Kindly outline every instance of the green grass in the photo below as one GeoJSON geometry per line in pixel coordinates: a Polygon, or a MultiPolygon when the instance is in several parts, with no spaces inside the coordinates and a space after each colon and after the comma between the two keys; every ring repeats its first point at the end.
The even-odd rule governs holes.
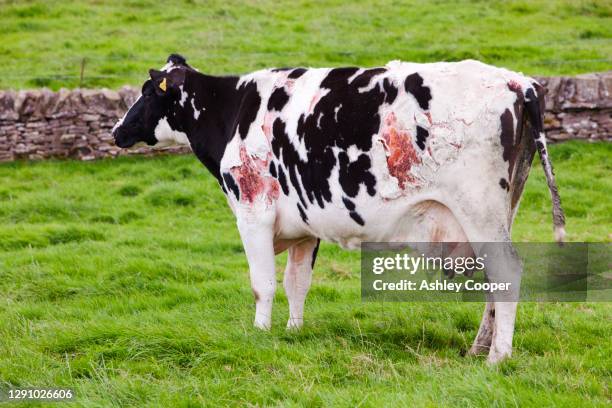
{"type": "MultiPolygon", "coordinates": [[[[306,309],[306,327],[300,332],[286,333],[287,301],[279,284],[270,334],[252,329],[253,302],[245,259],[235,223],[216,182],[191,155],[151,158],[124,158],[87,163],[58,161],[0,164],[0,386],[62,386],[76,388],[78,406],[306,405],[373,406],[557,406],[608,405],[612,367],[610,304],[604,303],[520,304],[513,359],[489,368],[482,358],[462,357],[477,332],[482,304],[362,303],[359,296],[359,254],[322,244],[306,309]]],[[[200,70],[214,74],[242,73],[269,66],[381,65],[394,58],[420,62],[474,58],[534,75],[572,74],[610,69],[612,61],[612,4],[608,1],[481,1],[383,2],[235,1],[0,1],[0,88],[118,87],[124,84],[140,85],[149,68],[162,66],[169,52],[181,52],[200,70]],[[81,61],[85,60],[84,77],[80,80],[81,61]]],[[[550,148],[568,220],[569,240],[611,242],[610,144],[568,143],[550,148]]],[[[550,203],[544,176],[536,161],[513,233],[516,241],[551,241],[550,203]]],[[[278,256],[278,271],[282,270],[286,255],[278,256]]]]}
{"type": "MultiPolygon", "coordinates": [[[[281,286],[277,292],[271,333],[260,332],[252,328],[254,308],[245,259],[231,213],[216,182],[191,155],[148,158],[124,158],[91,162],[21,162],[0,164],[0,386],[74,386],[79,406],[182,406],[230,404],[328,406],[609,406],[612,357],[610,303],[520,304],[513,359],[491,368],[480,358],[463,357],[478,328],[483,305],[476,303],[361,303],[359,287],[359,252],[347,252],[328,244],[322,245],[307,303],[305,329],[296,333],[284,331],[288,305],[281,286]]],[[[568,220],[569,240],[610,241],[612,182],[610,178],[612,144],[569,143],[550,147],[568,220]]],[[[513,232],[516,241],[552,241],[550,205],[543,174],[536,160],[513,232]]],[[[286,256],[278,256],[279,272],[286,256]]]]}
{"type": "Polygon", "coordinates": [[[0,1],[0,88],[78,87],[118,87],[124,84],[141,85],[148,69],[161,67],[170,52],[180,52],[202,71],[214,74],[242,73],[270,66],[302,66],[381,65],[393,59],[422,62],[472,58],[535,75],[571,74],[608,70],[612,67],[612,4],[609,0],[519,1],[354,1],[265,0],[254,2],[188,0],[184,1],[118,0],[0,1]],[[83,82],[79,79],[82,59],[86,59],[83,82]]]}

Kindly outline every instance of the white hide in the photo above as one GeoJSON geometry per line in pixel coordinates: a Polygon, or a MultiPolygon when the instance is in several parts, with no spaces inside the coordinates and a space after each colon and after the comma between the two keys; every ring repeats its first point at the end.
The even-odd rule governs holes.
{"type": "Polygon", "coordinates": [[[188,93],[182,88],[185,86],[181,85],[179,87],[181,97],[179,101],[179,105],[182,107],[184,107],[184,105],[188,97],[188,93]]]}
{"type": "Polygon", "coordinates": [[[183,132],[177,131],[172,129],[169,124],[167,118],[164,116],[158,123],[154,131],[155,138],[159,141],[155,146],[158,147],[165,147],[175,145],[190,145],[187,135],[183,132]]]}
{"type": "Polygon", "coordinates": [[[201,113],[201,112],[205,110],[203,107],[202,110],[198,110],[195,106],[194,98],[192,96],[191,100],[191,104],[194,114],[194,119],[197,121],[201,113]]]}

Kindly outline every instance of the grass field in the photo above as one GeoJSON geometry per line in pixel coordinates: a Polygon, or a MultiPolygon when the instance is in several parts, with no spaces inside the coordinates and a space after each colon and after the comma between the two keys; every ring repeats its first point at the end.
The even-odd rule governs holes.
{"type": "Polygon", "coordinates": [[[126,84],[140,84],[149,68],[160,67],[169,53],[178,51],[203,72],[217,74],[240,73],[271,66],[303,66],[380,65],[394,59],[422,62],[471,58],[521,71],[531,75],[570,74],[607,70],[612,66],[612,4],[609,0],[519,1],[351,1],[266,0],[242,2],[223,0],[156,1],[152,0],[90,0],[14,1],[0,0],[0,88],[77,87],[116,87],[126,84]],[[80,77],[82,59],[86,59],[83,82],[80,77]]]}
{"type": "MultiPolygon", "coordinates": [[[[305,329],[297,333],[284,331],[288,306],[281,286],[277,293],[271,333],[264,333],[251,328],[254,309],[246,263],[233,217],[216,182],[192,156],[126,158],[85,163],[59,161],[0,164],[0,386],[63,386],[76,388],[78,406],[182,406],[231,404],[335,406],[609,406],[612,356],[610,303],[520,304],[513,359],[489,368],[483,358],[462,357],[477,332],[483,304],[421,303],[361,303],[359,288],[359,253],[343,251],[332,245],[322,244],[307,305],[305,329]]],[[[586,144],[574,142],[550,147],[567,216],[569,240],[610,241],[612,207],[611,144],[586,144]]],[[[543,174],[536,162],[522,202],[514,232],[515,241],[551,241],[550,203],[543,174]]],[[[278,256],[278,271],[282,270],[285,256],[278,256]]]]}
{"type": "MultiPolygon", "coordinates": [[[[361,303],[358,254],[323,243],[315,268],[313,287],[307,299],[304,330],[286,333],[287,300],[279,284],[270,334],[252,329],[254,307],[246,262],[233,217],[216,182],[191,155],[148,158],[125,158],[88,162],[61,161],[0,163],[0,387],[74,387],[78,406],[355,406],[609,406],[612,399],[611,303],[524,303],[519,306],[514,358],[492,368],[483,359],[463,357],[476,333],[484,305],[476,303],[361,303]]],[[[272,66],[380,65],[394,59],[424,62],[473,58],[535,75],[571,74],[607,70],[612,68],[612,3],[608,1],[326,1],[215,1],[92,0],[0,1],[0,88],[116,87],[141,84],[149,68],[162,66],[169,52],[180,52],[202,71],[214,74],[241,73],[272,66]]],[[[568,240],[612,242],[611,144],[571,143],[550,147],[567,216],[568,240]]],[[[552,241],[551,206],[543,173],[536,161],[513,232],[515,241],[552,241]]],[[[286,255],[277,258],[279,283],[286,255]]]]}

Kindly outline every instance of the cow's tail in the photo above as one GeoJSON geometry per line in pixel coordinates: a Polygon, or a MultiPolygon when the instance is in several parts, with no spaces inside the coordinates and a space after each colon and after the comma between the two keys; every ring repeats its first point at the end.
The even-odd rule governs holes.
{"type": "Polygon", "coordinates": [[[546,140],[543,126],[544,100],[545,89],[539,84],[534,82],[533,87],[529,87],[525,93],[525,106],[528,113],[530,126],[540,159],[546,178],[552,201],[552,207],[555,240],[559,243],[563,242],[565,235],[565,217],[554,176],[553,168],[547,150],[546,140]]]}

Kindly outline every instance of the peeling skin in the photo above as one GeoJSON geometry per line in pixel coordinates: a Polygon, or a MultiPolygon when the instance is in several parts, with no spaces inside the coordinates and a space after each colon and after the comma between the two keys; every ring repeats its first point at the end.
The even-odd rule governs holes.
{"type": "Polygon", "coordinates": [[[270,204],[278,199],[280,194],[279,182],[275,179],[272,177],[266,177],[266,181],[267,191],[266,195],[267,203],[270,204]]]}
{"type": "Polygon", "coordinates": [[[390,174],[397,179],[400,188],[405,189],[407,184],[414,184],[417,180],[411,172],[411,168],[415,165],[421,164],[421,160],[413,146],[412,139],[408,132],[404,129],[398,128],[396,115],[392,111],[385,119],[385,127],[382,136],[387,152],[387,164],[390,174]]]}
{"type": "Polygon", "coordinates": [[[434,164],[439,167],[440,165],[440,164],[436,159],[432,151],[431,146],[428,146],[427,149],[427,151],[434,164]]]}
{"type": "Polygon", "coordinates": [[[280,190],[278,181],[273,177],[264,175],[267,171],[269,159],[260,159],[249,155],[243,143],[240,147],[240,157],[242,164],[234,167],[229,170],[238,184],[240,191],[240,201],[244,203],[253,204],[259,197],[263,197],[269,206],[278,199],[280,190]]]}
{"type": "Polygon", "coordinates": [[[284,86],[290,96],[292,93],[295,80],[291,79],[286,79],[284,86]]]}

